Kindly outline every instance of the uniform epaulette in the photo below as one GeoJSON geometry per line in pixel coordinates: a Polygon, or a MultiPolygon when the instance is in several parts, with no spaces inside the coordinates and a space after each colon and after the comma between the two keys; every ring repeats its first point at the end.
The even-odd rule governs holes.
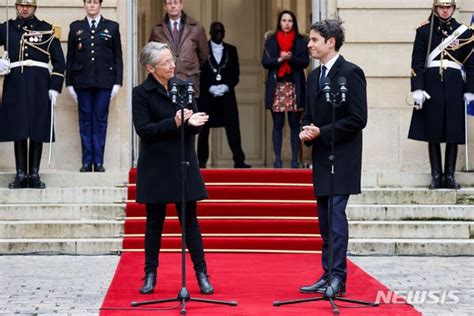
{"type": "Polygon", "coordinates": [[[57,25],[53,25],[53,33],[55,37],[59,40],[61,39],[61,35],[62,31],[61,27],[57,25]]]}
{"type": "Polygon", "coordinates": [[[419,28],[430,23],[430,20],[427,20],[423,22],[417,27],[419,28]]]}

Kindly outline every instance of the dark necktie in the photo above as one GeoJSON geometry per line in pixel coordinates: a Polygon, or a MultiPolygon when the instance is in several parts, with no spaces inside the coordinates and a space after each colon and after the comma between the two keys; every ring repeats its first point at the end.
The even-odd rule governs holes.
{"type": "Polygon", "coordinates": [[[176,49],[178,48],[179,40],[179,36],[178,23],[176,20],[173,25],[173,43],[176,49]]]}
{"type": "Polygon", "coordinates": [[[96,28],[96,22],[97,21],[93,20],[91,22],[92,26],[91,24],[91,30],[94,30],[95,32],[96,28]]]}
{"type": "Polygon", "coordinates": [[[320,91],[323,87],[326,76],[327,67],[324,65],[322,65],[321,70],[321,74],[319,82],[319,85],[320,91]]]}

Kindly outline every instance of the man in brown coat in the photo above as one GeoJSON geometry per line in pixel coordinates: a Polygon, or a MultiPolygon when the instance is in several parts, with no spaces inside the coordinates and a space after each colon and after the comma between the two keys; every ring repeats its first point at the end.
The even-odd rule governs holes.
{"type": "Polygon", "coordinates": [[[150,35],[149,40],[168,44],[174,56],[177,57],[175,75],[182,80],[193,80],[197,98],[199,95],[199,75],[201,66],[206,62],[209,55],[209,51],[206,34],[202,25],[196,20],[183,12],[183,0],[164,0],[164,6],[166,13],[165,17],[157,24],[153,28],[150,35]]]}

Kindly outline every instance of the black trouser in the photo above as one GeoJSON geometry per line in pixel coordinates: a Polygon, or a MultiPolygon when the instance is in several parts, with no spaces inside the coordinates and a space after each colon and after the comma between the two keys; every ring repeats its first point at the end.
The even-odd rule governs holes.
{"type": "MultiPolygon", "coordinates": [[[[166,214],[166,204],[146,204],[146,215],[147,219],[146,223],[145,242],[145,273],[154,272],[156,271],[159,265],[159,256],[163,226],[166,214]]],[[[191,256],[195,271],[207,273],[201,233],[197,218],[195,201],[191,201],[186,203],[186,244],[191,256]]],[[[182,226],[181,215],[181,203],[176,203],[176,207],[180,223],[182,226]]]]}
{"type": "MultiPolygon", "coordinates": [[[[225,130],[229,146],[233,154],[233,159],[235,164],[240,164],[244,163],[245,159],[245,155],[242,149],[241,142],[241,138],[238,120],[236,124],[230,124],[225,125],[225,130]]],[[[201,129],[199,133],[198,140],[198,160],[200,165],[204,165],[207,163],[209,156],[209,140],[210,128],[208,125],[204,125],[201,129]]]]}
{"type": "MultiPolygon", "coordinates": [[[[334,195],[333,200],[332,226],[333,234],[333,253],[332,276],[338,278],[342,283],[346,283],[347,275],[347,253],[349,234],[348,221],[345,212],[349,197],[349,195],[334,195]]],[[[330,201],[329,196],[321,196],[317,198],[317,205],[320,233],[323,239],[322,256],[323,278],[328,278],[329,274],[329,244],[330,240],[329,229],[329,218],[328,213],[330,201]]]]}
{"type": "MultiPolygon", "coordinates": [[[[272,135],[273,144],[275,159],[275,161],[281,161],[281,155],[283,132],[284,122],[285,116],[285,112],[276,112],[272,111],[273,126],[272,135]]],[[[300,120],[302,112],[288,112],[288,121],[290,128],[290,139],[292,156],[291,160],[296,162],[298,159],[298,154],[300,139],[299,141],[300,124],[300,120]]]]}

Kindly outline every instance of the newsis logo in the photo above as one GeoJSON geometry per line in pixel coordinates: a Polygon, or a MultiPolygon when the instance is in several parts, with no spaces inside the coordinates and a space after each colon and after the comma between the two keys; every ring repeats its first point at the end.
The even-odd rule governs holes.
{"type": "Polygon", "coordinates": [[[452,291],[440,290],[401,290],[399,291],[378,291],[375,302],[381,304],[406,304],[404,303],[413,304],[428,304],[453,305],[459,303],[460,300],[458,295],[462,292],[451,290],[452,291]]]}

